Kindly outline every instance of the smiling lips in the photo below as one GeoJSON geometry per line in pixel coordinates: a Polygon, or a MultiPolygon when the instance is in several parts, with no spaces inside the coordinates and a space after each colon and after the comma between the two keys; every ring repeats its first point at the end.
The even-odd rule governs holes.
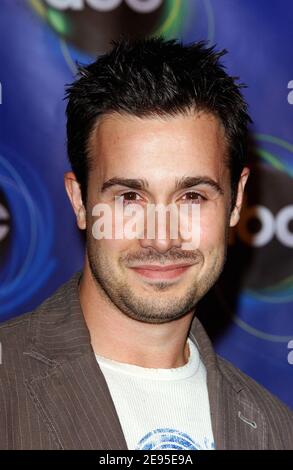
{"type": "Polygon", "coordinates": [[[172,279],[178,277],[190,268],[194,264],[179,264],[175,265],[170,265],[166,266],[158,265],[141,265],[137,267],[131,267],[134,271],[142,276],[153,279],[172,279]]]}

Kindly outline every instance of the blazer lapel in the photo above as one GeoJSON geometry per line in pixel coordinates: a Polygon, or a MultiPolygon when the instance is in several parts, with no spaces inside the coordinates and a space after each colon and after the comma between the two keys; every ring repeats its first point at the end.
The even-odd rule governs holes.
{"type": "MultiPolygon", "coordinates": [[[[127,449],[126,443],[116,411],[103,375],[92,352],[55,366],[43,376],[33,377],[26,381],[30,394],[40,413],[55,438],[59,448],[64,449],[127,449]]],[[[33,352],[30,357],[34,357],[33,352]]]]}
{"type": "Polygon", "coordinates": [[[243,382],[237,379],[235,374],[231,373],[231,366],[226,365],[225,361],[217,356],[207,335],[199,320],[195,316],[191,329],[190,336],[196,343],[207,372],[207,384],[209,397],[212,427],[215,441],[215,448],[218,450],[243,450],[266,449],[268,439],[266,429],[264,416],[252,401],[246,386],[243,382]]]}
{"type": "Polygon", "coordinates": [[[78,296],[78,280],[81,273],[77,273],[70,281],[59,289],[56,294],[44,303],[33,316],[30,348],[24,353],[29,361],[38,361],[38,367],[30,366],[31,370],[38,369],[38,373],[32,375],[26,378],[26,385],[30,395],[40,415],[46,424],[59,449],[111,449],[126,450],[127,446],[116,410],[106,382],[98,364],[91,346],[89,334],[83,318],[78,296]]]}

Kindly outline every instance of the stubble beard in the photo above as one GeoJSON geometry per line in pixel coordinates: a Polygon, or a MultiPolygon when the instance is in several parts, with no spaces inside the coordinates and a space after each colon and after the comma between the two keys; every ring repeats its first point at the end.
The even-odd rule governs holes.
{"type": "MultiPolygon", "coordinates": [[[[195,276],[194,282],[189,280],[190,286],[180,295],[176,294],[176,282],[172,283],[164,281],[148,282],[148,286],[143,289],[143,283],[140,283],[141,287],[138,292],[129,282],[119,261],[120,270],[115,269],[111,260],[104,255],[102,249],[98,248],[95,243],[88,243],[87,248],[87,253],[90,269],[99,291],[106,301],[134,320],[147,323],[158,324],[174,321],[184,316],[188,313],[194,310],[198,302],[214,284],[221,273],[224,262],[225,254],[222,260],[215,260],[210,270],[201,277],[199,282],[195,276]]],[[[204,256],[200,253],[201,260],[199,264],[204,262],[204,256]]],[[[179,283],[185,282],[182,279],[179,283]]],[[[199,266],[195,266],[196,271],[199,266]]]]}

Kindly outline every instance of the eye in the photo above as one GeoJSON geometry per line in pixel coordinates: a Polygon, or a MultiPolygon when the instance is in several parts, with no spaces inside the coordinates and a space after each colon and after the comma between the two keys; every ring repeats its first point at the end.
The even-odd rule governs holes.
{"type": "Polygon", "coordinates": [[[123,204],[126,205],[133,203],[137,203],[139,202],[141,197],[140,196],[139,194],[133,191],[129,191],[129,192],[124,193],[120,195],[120,199],[121,197],[123,200],[123,204]]]}
{"type": "Polygon", "coordinates": [[[204,201],[208,199],[206,198],[199,193],[194,191],[191,191],[187,193],[183,196],[184,201],[190,202],[194,204],[199,204],[204,201]]]}

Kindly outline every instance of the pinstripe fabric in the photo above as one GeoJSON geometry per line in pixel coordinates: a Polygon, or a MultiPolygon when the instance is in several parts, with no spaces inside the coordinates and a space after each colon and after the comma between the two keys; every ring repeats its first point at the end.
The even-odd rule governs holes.
{"type": "MultiPolygon", "coordinates": [[[[79,303],[78,282],[81,273],[77,273],[34,311],[0,325],[0,339],[2,346],[2,363],[0,367],[0,449],[127,449],[120,423],[104,377],[95,358],[90,342],[90,338],[79,303]]],[[[199,321],[195,317],[189,334],[196,343],[207,370],[208,390],[216,449],[293,449],[293,414],[287,407],[247,376],[214,353],[211,343],[199,321]]]]}

